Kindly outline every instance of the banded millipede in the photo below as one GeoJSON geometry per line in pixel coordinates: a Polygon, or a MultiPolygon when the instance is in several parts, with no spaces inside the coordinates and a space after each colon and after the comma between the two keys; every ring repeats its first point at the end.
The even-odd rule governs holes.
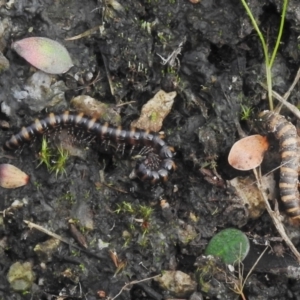
{"type": "Polygon", "coordinates": [[[140,147],[142,148],[140,153],[143,159],[137,162],[135,169],[135,175],[143,181],[150,181],[153,183],[160,181],[166,181],[170,172],[175,168],[175,164],[173,160],[173,154],[168,145],[155,133],[135,129],[125,130],[120,127],[111,126],[107,123],[102,124],[98,119],[88,117],[81,113],[75,113],[67,111],[60,114],[51,113],[43,119],[36,119],[31,125],[24,127],[16,134],[11,137],[4,145],[4,150],[12,150],[20,148],[22,145],[31,141],[37,136],[41,136],[52,130],[66,128],[70,132],[79,131],[84,132],[88,135],[93,137],[96,143],[113,143],[120,147],[130,146],[133,148],[140,147]]]}
{"type": "Polygon", "coordinates": [[[281,158],[280,177],[279,186],[281,198],[286,210],[286,212],[292,221],[300,221],[300,203],[298,187],[298,175],[299,151],[297,143],[297,132],[295,126],[291,123],[287,121],[285,117],[277,113],[269,111],[264,111],[259,116],[259,120],[262,127],[269,133],[274,133],[275,138],[279,140],[280,152],[281,158]]]}

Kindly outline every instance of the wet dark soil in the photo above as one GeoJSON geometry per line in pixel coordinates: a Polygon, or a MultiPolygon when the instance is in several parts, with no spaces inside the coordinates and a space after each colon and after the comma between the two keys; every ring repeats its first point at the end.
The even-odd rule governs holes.
{"type": "MultiPolygon", "coordinates": [[[[152,279],[125,288],[117,299],[240,299],[233,289],[232,273],[226,277],[226,266],[217,266],[215,272],[199,278],[195,275],[197,268],[208,264],[202,256],[209,240],[220,230],[231,227],[239,228],[249,236],[252,245],[245,263],[246,274],[269,242],[271,249],[260,261],[245,284],[244,294],[247,299],[299,299],[300,293],[297,274],[292,276],[287,271],[289,267],[297,268],[298,264],[286,246],[280,239],[267,213],[252,221],[249,211],[226,185],[226,180],[251,174],[236,171],[228,165],[227,158],[230,148],[239,137],[240,127],[247,135],[254,132],[251,121],[258,112],[268,108],[265,91],[259,83],[265,82],[264,58],[260,42],[239,0],[204,1],[194,4],[186,0],[131,0],[41,1],[0,1],[1,50],[11,66],[0,74],[1,127],[0,134],[1,146],[14,133],[37,118],[41,118],[51,111],[60,112],[70,108],[70,100],[77,95],[88,95],[112,106],[121,116],[121,124],[125,129],[137,118],[143,105],[160,89],[177,92],[173,107],[163,124],[165,139],[174,149],[177,168],[166,183],[153,185],[129,177],[134,164],[129,156],[123,157],[113,152],[102,154],[87,146],[83,140],[78,144],[87,151],[84,157],[69,157],[63,173],[55,174],[39,163],[40,140],[17,152],[1,152],[0,163],[11,163],[30,175],[29,185],[16,189],[0,189],[0,276],[0,299],[102,299],[113,299],[127,282],[151,277],[167,270],[179,270],[188,274],[197,282],[197,293],[190,292],[180,297],[163,289],[152,279]],[[11,49],[11,42],[30,36],[43,36],[60,42],[68,49],[75,66],[64,75],[50,77],[50,83],[46,86],[44,76],[35,81],[31,78],[37,71],[11,49]],[[14,292],[7,278],[9,269],[16,262],[30,262],[29,269],[35,273],[33,283],[28,291],[14,292]],[[30,229],[24,221],[32,222],[56,234],[76,247],[61,242],[36,229],[30,229]],[[243,120],[242,107],[249,108],[250,114],[247,120],[243,120]],[[64,40],[89,31],[87,35],[71,41],[64,40]]],[[[298,0],[290,0],[282,40],[273,70],[273,89],[283,95],[292,83],[299,65],[299,45],[300,21],[298,0]]],[[[265,36],[271,50],[274,46],[280,21],[281,0],[260,1],[247,1],[265,36]]],[[[298,106],[299,86],[296,86],[288,100],[298,106]]],[[[293,228],[294,242],[299,249],[298,229],[293,228]]],[[[275,160],[273,164],[278,167],[280,161],[275,160]]],[[[289,115],[283,108],[282,114],[289,115]]]]}

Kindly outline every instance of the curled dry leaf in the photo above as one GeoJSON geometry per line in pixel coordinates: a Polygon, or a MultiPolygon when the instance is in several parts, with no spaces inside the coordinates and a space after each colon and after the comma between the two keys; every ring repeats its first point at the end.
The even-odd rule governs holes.
{"type": "MultiPolygon", "coordinates": [[[[259,189],[256,184],[255,178],[252,175],[247,177],[237,177],[227,182],[228,186],[234,189],[235,193],[238,198],[237,200],[243,204],[247,208],[249,213],[249,217],[253,219],[258,219],[265,210],[265,204],[264,199],[259,189]]],[[[275,186],[276,186],[274,178],[273,173],[269,173],[271,174],[262,177],[262,186],[264,190],[268,191],[268,199],[271,200],[275,199],[275,186]]]]}
{"type": "Polygon", "coordinates": [[[268,148],[269,144],[267,139],[268,138],[260,135],[253,135],[244,138],[236,142],[232,147],[229,154],[228,159],[229,164],[234,168],[240,170],[245,171],[253,169],[260,165],[263,159],[264,155],[268,148]]]}
{"type": "Polygon", "coordinates": [[[67,72],[73,65],[71,58],[66,48],[59,43],[50,39],[42,37],[30,37],[17,41],[12,44],[12,48],[22,57],[28,62],[35,67],[47,73],[52,74],[61,74],[67,72]]]}
{"type": "Polygon", "coordinates": [[[52,261],[55,253],[59,247],[61,243],[61,241],[53,237],[43,242],[37,243],[33,250],[41,262],[47,263],[52,261]]]}
{"type": "Polygon", "coordinates": [[[4,188],[15,188],[23,186],[27,184],[29,180],[29,176],[25,173],[16,167],[10,164],[1,164],[0,167],[0,186],[4,188]]]}
{"type": "Polygon", "coordinates": [[[143,106],[139,120],[132,121],[131,126],[146,130],[157,132],[161,129],[163,121],[170,111],[174,102],[174,98],[177,96],[175,91],[167,93],[161,90],[156,93],[154,97],[151,99],[143,106]]]}
{"type": "Polygon", "coordinates": [[[167,291],[176,298],[188,298],[191,294],[196,289],[197,285],[197,284],[191,277],[191,276],[181,271],[172,271],[166,270],[162,272],[162,276],[160,277],[155,278],[154,281],[158,282],[159,285],[162,289],[167,291]]]}
{"type": "Polygon", "coordinates": [[[89,116],[93,118],[99,119],[100,117],[103,122],[108,122],[113,125],[117,126],[121,124],[121,118],[118,112],[116,112],[113,106],[103,103],[87,95],[82,95],[73,98],[70,103],[73,108],[74,108],[78,111],[80,111],[89,116]]]}

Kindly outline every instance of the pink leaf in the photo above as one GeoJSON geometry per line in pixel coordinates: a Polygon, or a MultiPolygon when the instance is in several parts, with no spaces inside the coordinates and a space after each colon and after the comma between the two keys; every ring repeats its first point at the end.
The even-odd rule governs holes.
{"type": "Polygon", "coordinates": [[[253,169],[259,166],[263,159],[264,155],[268,148],[269,144],[267,139],[268,138],[260,135],[253,135],[244,138],[236,142],[232,147],[229,154],[228,159],[229,164],[236,169],[245,171],[253,169]]]}
{"type": "Polygon", "coordinates": [[[12,48],[22,57],[35,67],[47,73],[52,74],[61,74],[67,72],[73,65],[71,58],[66,48],[57,42],[47,38],[41,37],[30,37],[17,41],[12,44],[12,48]]]}
{"type": "Polygon", "coordinates": [[[0,185],[1,187],[10,189],[11,188],[15,188],[23,186],[27,184],[29,180],[29,176],[18,168],[10,164],[0,164],[0,185]]]}

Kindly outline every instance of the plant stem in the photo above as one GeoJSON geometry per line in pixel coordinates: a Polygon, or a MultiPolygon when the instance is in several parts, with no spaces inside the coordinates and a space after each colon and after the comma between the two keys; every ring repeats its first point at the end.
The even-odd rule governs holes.
{"type": "Polygon", "coordinates": [[[252,13],[250,9],[245,0],[241,0],[242,3],[247,13],[248,14],[253,26],[257,33],[261,41],[262,46],[265,58],[266,74],[267,80],[268,94],[269,104],[270,110],[273,110],[272,89],[272,74],[271,70],[279,47],[283,31],[284,24],[288,2],[288,0],[284,0],[280,26],[275,46],[270,60],[270,57],[268,51],[268,47],[262,34],[252,13]]]}
{"type": "Polygon", "coordinates": [[[288,5],[288,0],[284,0],[283,4],[283,8],[282,10],[280,26],[277,38],[275,47],[274,48],[270,62],[270,69],[272,68],[277,52],[280,44],[283,31],[285,19],[287,7],[288,5]]]}
{"type": "Polygon", "coordinates": [[[269,107],[271,111],[273,111],[273,107],[272,90],[272,74],[271,69],[268,65],[266,61],[266,69],[267,85],[268,91],[269,107]]]}

